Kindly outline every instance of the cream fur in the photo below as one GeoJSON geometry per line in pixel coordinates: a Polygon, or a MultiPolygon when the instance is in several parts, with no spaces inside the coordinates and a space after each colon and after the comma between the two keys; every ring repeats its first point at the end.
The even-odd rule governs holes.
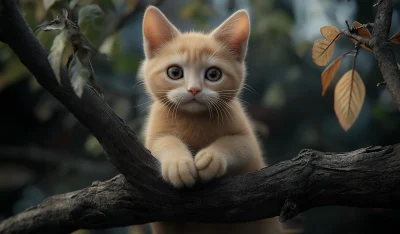
{"type": "MultiPolygon", "coordinates": [[[[250,22],[247,12],[242,10],[235,13],[211,33],[207,34],[193,32],[183,33],[176,29],[156,7],[149,7],[146,11],[143,23],[144,49],[146,58],[142,64],[141,70],[146,89],[153,100],[145,129],[145,145],[161,163],[161,175],[168,182],[177,188],[190,187],[197,183],[211,180],[222,176],[242,174],[259,170],[265,166],[261,149],[248,118],[239,100],[238,96],[245,80],[246,70],[244,61],[250,29],[250,22]],[[217,81],[212,81],[205,79],[207,70],[211,67],[215,67],[222,71],[221,79],[217,81]],[[172,66],[178,66],[184,71],[181,79],[173,80],[168,77],[167,69],[172,66]],[[188,91],[195,90],[202,90],[196,95],[188,91]]],[[[235,224],[210,224],[167,222],[153,223],[153,231],[157,234],[170,234],[197,233],[202,234],[225,233],[236,234],[234,233],[271,234],[280,233],[280,227],[278,222],[275,218],[252,222],[235,224]]]]}

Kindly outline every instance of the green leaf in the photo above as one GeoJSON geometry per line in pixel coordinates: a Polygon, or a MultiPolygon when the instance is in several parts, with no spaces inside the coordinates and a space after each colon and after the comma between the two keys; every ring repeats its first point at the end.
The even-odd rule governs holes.
{"type": "Polygon", "coordinates": [[[73,51],[72,45],[70,41],[69,42],[68,31],[64,29],[61,33],[56,36],[53,42],[48,59],[54,72],[56,76],[56,78],[59,84],[61,84],[60,74],[60,70],[61,66],[65,66],[67,63],[70,56],[72,55],[73,51]]]}
{"type": "Polygon", "coordinates": [[[86,60],[89,58],[80,57],[77,52],[75,53],[69,67],[69,72],[71,79],[71,83],[73,88],[75,92],[78,97],[82,97],[85,85],[87,84],[89,80],[91,75],[90,69],[84,64],[88,64],[86,60]]]}
{"type": "Polygon", "coordinates": [[[98,5],[95,5],[91,4],[93,5],[88,5],[84,7],[79,10],[79,19],[78,23],[81,31],[84,36],[92,43],[94,47],[98,48],[101,42],[102,37],[101,36],[105,27],[104,26],[104,19],[105,15],[103,11],[98,5]]]}

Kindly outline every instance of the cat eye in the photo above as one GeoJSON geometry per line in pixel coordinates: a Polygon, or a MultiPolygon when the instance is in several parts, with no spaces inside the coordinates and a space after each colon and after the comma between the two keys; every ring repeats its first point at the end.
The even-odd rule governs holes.
{"type": "Polygon", "coordinates": [[[222,75],[222,74],[221,70],[215,67],[212,67],[210,68],[206,71],[205,78],[210,81],[217,81],[221,79],[222,75]]]}
{"type": "Polygon", "coordinates": [[[183,71],[180,67],[176,66],[172,66],[168,68],[167,73],[168,77],[174,80],[181,79],[183,76],[183,71]]]}

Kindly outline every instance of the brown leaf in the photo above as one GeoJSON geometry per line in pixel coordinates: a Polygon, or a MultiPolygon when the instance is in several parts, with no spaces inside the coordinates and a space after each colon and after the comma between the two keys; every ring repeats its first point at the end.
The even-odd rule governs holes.
{"type": "Polygon", "coordinates": [[[334,50],[334,45],[335,41],[333,40],[326,39],[322,40],[316,40],[313,45],[312,50],[312,58],[316,65],[320,66],[324,66],[328,64],[332,57],[334,50]]]}
{"type": "MultiPolygon", "coordinates": [[[[352,26],[352,29],[359,29],[353,33],[363,38],[369,39],[371,38],[371,34],[367,28],[364,28],[362,24],[356,21],[355,21],[352,26]]],[[[361,44],[361,47],[366,50],[372,52],[372,50],[363,44],[361,44]]],[[[357,41],[355,39],[351,38],[349,38],[353,43],[357,43],[357,41]]]]}
{"type": "Polygon", "coordinates": [[[334,99],[334,109],[337,117],[342,128],[346,131],[353,125],[359,114],[361,110],[365,97],[365,87],[358,73],[354,70],[350,70],[344,74],[337,84],[335,88],[334,99]]]}
{"type": "Polygon", "coordinates": [[[390,41],[395,44],[400,44],[400,32],[398,32],[392,36],[389,40],[390,41]]]}
{"type": "Polygon", "coordinates": [[[325,39],[336,40],[338,36],[340,33],[339,29],[335,26],[325,26],[320,28],[320,31],[322,35],[325,39]]]}
{"type": "Polygon", "coordinates": [[[349,53],[346,53],[338,58],[327,67],[323,72],[321,76],[322,88],[322,95],[323,97],[325,93],[330,84],[333,79],[339,68],[341,63],[341,59],[347,55],[349,53]]]}
{"type": "Polygon", "coordinates": [[[358,29],[356,33],[359,36],[363,38],[369,39],[371,38],[371,34],[367,28],[363,27],[364,26],[360,23],[356,21],[355,21],[352,26],[353,30],[356,29],[358,29]]]}

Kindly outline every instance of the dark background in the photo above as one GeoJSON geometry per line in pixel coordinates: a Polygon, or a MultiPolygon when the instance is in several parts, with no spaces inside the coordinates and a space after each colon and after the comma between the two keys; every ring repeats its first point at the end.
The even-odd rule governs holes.
{"type": "MultiPolygon", "coordinates": [[[[321,73],[325,67],[316,67],[311,58],[311,48],[314,41],[322,38],[318,28],[328,25],[334,25],[341,29],[346,28],[345,21],[366,23],[374,21],[376,9],[371,6],[378,0],[280,0],[161,0],[159,7],[176,26],[183,31],[192,29],[210,31],[236,10],[246,8],[251,15],[252,29],[247,59],[248,71],[247,86],[242,95],[246,108],[253,119],[270,164],[295,157],[301,149],[311,148],[323,151],[349,151],[372,145],[387,145],[399,142],[400,126],[400,114],[396,109],[385,87],[377,87],[377,83],[383,81],[372,53],[361,49],[357,61],[356,68],[366,86],[366,98],[358,119],[349,131],[345,132],[340,126],[333,110],[333,95],[334,85],[343,74],[351,68],[352,58],[345,58],[337,75],[325,96],[321,96],[321,73]]],[[[42,201],[49,196],[82,188],[89,185],[93,180],[107,180],[118,173],[106,159],[101,147],[86,128],[79,123],[62,105],[38,85],[12,52],[4,44],[0,45],[0,221],[42,201]]],[[[108,0],[84,0],[75,10],[74,17],[78,17],[78,10],[86,4],[99,4],[104,14],[104,20],[94,21],[95,29],[83,32],[101,52],[109,54],[93,56],[93,62],[98,80],[103,89],[107,102],[130,127],[139,134],[146,115],[149,103],[142,85],[137,85],[136,73],[139,63],[143,59],[141,26],[144,6],[152,1],[108,0]],[[122,29],[111,35],[110,30],[125,12],[129,10],[129,3],[136,7],[124,23],[122,29]],[[107,49],[106,44],[114,40],[107,49]]],[[[341,207],[325,207],[309,210],[302,215],[302,234],[347,234],[398,233],[397,221],[400,215],[398,211],[341,207]]],[[[60,8],[74,1],[61,0],[48,10],[43,10],[42,1],[20,0],[21,11],[32,28],[45,21],[54,18],[60,8]]],[[[354,48],[352,41],[342,37],[335,45],[333,59],[354,48]]],[[[400,30],[400,1],[395,0],[391,35],[400,30]]],[[[77,231],[81,233],[142,233],[136,228],[119,228],[101,231],[77,231]]],[[[37,36],[48,51],[56,32],[40,32],[37,36]]],[[[400,55],[399,46],[393,45],[396,56],[400,55]]]]}

